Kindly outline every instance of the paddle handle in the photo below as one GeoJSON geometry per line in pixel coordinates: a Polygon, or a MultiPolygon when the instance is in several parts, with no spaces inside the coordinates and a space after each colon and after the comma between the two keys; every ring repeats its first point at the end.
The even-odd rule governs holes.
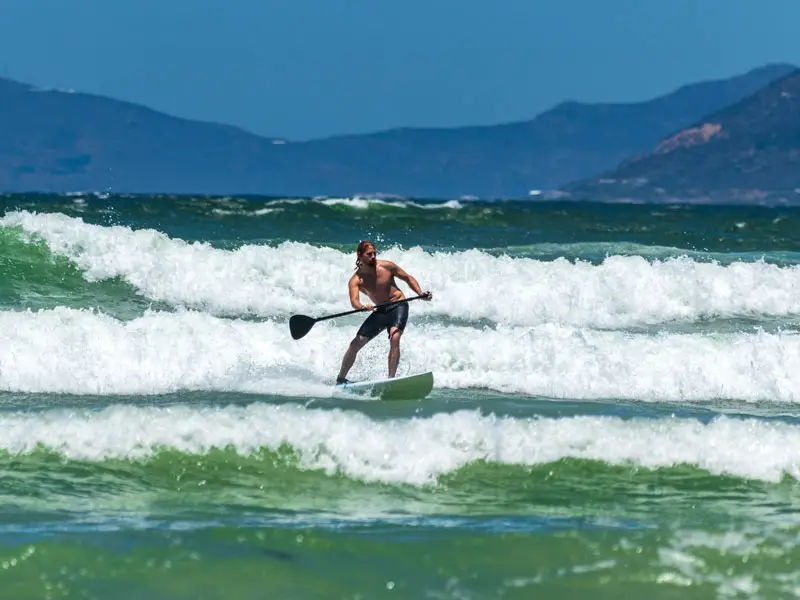
{"type": "MultiPolygon", "coordinates": [[[[361,312],[368,310],[368,308],[361,308],[316,318],[315,321],[320,321],[356,313],[361,312]]],[[[375,309],[386,307],[406,302],[413,300],[422,298],[422,295],[412,297],[386,303],[375,306],[375,309]]]]}

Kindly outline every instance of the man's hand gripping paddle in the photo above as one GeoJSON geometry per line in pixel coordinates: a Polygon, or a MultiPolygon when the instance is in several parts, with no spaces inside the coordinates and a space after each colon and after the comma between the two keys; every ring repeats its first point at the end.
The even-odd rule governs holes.
{"type": "MultiPolygon", "coordinates": [[[[362,308],[316,318],[311,317],[304,315],[292,315],[289,322],[291,337],[296,340],[305,336],[312,328],[316,322],[369,310],[366,308],[362,308]]],[[[417,299],[424,299],[430,297],[428,293],[375,306],[375,310],[401,303],[417,299]]]]}

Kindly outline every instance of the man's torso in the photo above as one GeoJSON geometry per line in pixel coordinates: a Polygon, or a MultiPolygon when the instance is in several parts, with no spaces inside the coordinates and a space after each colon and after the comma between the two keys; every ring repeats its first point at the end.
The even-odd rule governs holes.
{"type": "Polygon", "coordinates": [[[377,261],[375,270],[360,269],[357,273],[359,280],[359,290],[364,293],[376,304],[380,304],[392,301],[403,299],[404,295],[400,289],[396,286],[394,277],[384,261],[377,261]]]}

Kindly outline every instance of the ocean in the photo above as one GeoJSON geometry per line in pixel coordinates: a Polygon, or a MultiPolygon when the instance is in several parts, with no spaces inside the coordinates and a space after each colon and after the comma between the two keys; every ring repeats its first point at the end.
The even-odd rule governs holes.
{"type": "MultiPolygon", "coordinates": [[[[800,242],[800,208],[402,199],[74,195],[5,195],[0,220],[0,588],[3,598],[291,599],[800,598],[800,242]],[[435,294],[431,302],[412,302],[397,374],[433,370],[436,388],[425,401],[382,401],[334,396],[332,387],[344,351],[364,317],[361,313],[320,322],[301,340],[291,339],[287,320],[295,313],[316,317],[349,310],[347,286],[359,240],[372,239],[380,257],[395,261],[435,294]]],[[[360,353],[349,378],[359,380],[386,376],[388,340],[381,334],[360,353]]]]}

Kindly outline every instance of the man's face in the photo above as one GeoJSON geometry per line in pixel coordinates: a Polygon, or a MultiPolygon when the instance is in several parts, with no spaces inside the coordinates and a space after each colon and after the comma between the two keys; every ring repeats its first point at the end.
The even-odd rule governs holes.
{"type": "Polygon", "coordinates": [[[374,266],[376,262],[376,248],[369,246],[371,247],[366,248],[361,256],[361,260],[362,264],[369,266],[374,266]]]}

